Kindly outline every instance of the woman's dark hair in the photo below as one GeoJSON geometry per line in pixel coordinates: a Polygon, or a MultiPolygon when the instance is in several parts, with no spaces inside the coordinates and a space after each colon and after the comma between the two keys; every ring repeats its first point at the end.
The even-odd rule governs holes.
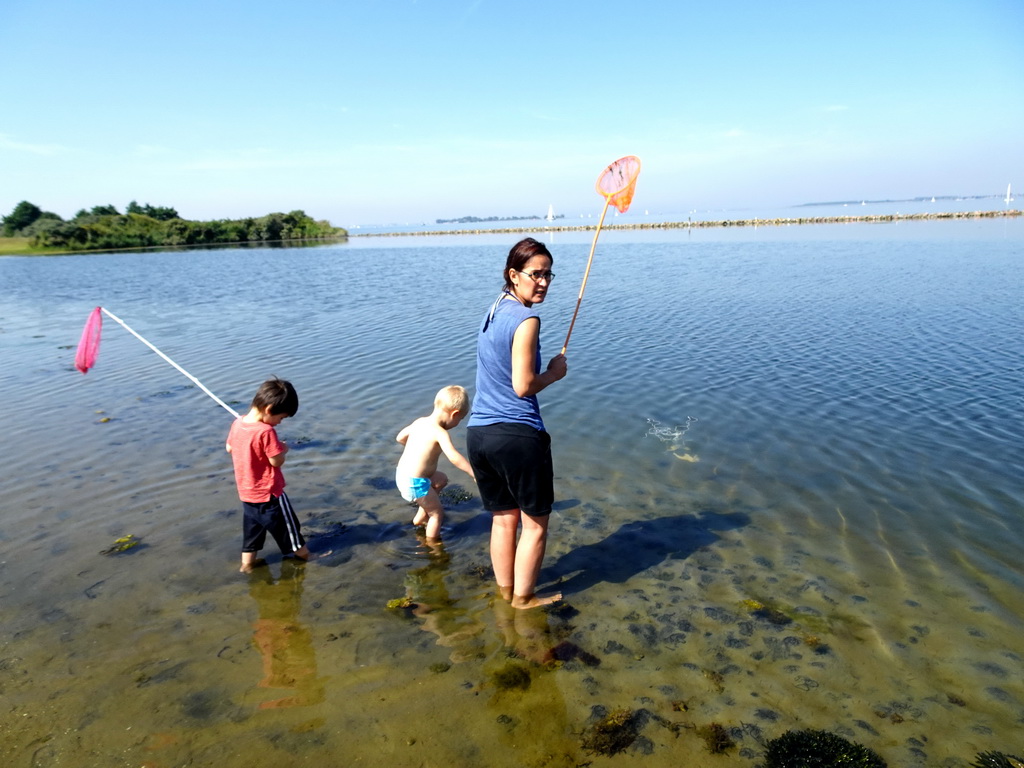
{"type": "Polygon", "coordinates": [[[260,387],[254,397],[251,406],[262,412],[269,406],[269,415],[276,415],[283,414],[289,417],[293,417],[297,411],[299,406],[298,396],[293,386],[290,382],[275,377],[264,382],[260,387]]]}
{"type": "Polygon", "coordinates": [[[511,291],[513,287],[509,274],[510,270],[521,271],[528,261],[535,256],[541,255],[550,259],[553,265],[553,257],[544,244],[532,238],[528,237],[515,244],[510,251],[505,265],[504,274],[505,289],[511,291]]]}

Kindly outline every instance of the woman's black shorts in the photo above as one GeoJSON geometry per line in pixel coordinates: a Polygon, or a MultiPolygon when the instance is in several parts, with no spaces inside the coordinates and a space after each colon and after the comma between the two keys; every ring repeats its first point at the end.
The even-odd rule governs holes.
{"type": "Polygon", "coordinates": [[[472,465],[484,508],[491,512],[500,512],[518,508],[528,515],[541,516],[550,514],[553,502],[553,470],[549,434],[525,424],[510,423],[468,427],[467,442],[468,459],[472,465]]]}

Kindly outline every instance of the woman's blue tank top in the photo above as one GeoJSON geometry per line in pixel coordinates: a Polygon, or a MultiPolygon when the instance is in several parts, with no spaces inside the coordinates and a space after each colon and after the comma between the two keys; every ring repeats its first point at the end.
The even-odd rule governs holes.
{"type": "MultiPolygon", "coordinates": [[[[539,316],[535,310],[524,306],[517,301],[507,299],[503,295],[482,322],[478,336],[476,385],[468,427],[481,426],[499,423],[522,423],[544,431],[536,395],[518,397],[512,385],[512,342],[515,331],[526,319],[539,316]]],[[[534,363],[534,372],[539,374],[541,359],[539,341],[534,363]]]]}

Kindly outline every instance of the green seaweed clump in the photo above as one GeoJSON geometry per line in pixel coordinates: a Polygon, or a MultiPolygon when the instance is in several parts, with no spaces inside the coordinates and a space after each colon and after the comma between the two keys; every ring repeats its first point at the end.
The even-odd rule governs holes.
{"type": "Polygon", "coordinates": [[[640,726],[640,719],[635,711],[623,708],[612,711],[597,721],[585,732],[581,741],[582,748],[591,753],[609,756],[616,754],[624,750],[633,743],[639,734],[640,726]]]}
{"type": "Polygon", "coordinates": [[[1024,762],[1018,757],[1005,754],[1001,752],[986,752],[982,753],[978,753],[971,768],[1024,768],[1024,762]]]}
{"type": "Polygon", "coordinates": [[[765,754],[764,768],[887,768],[886,762],[876,753],[868,748],[827,731],[809,730],[788,731],[781,736],[768,742],[765,754]]]}
{"type": "Polygon", "coordinates": [[[112,546],[104,550],[99,554],[108,555],[120,554],[127,551],[139,545],[142,541],[131,534],[117,538],[112,546]]]}
{"type": "Polygon", "coordinates": [[[444,662],[440,662],[431,664],[429,668],[432,673],[437,674],[441,674],[446,672],[451,669],[452,664],[444,662]]]}
{"type": "Polygon", "coordinates": [[[413,604],[412,600],[407,595],[405,597],[393,599],[387,602],[386,607],[390,610],[396,610],[410,608],[413,604]]]}
{"type": "Polygon", "coordinates": [[[531,681],[531,677],[529,671],[525,668],[517,664],[510,663],[492,674],[492,681],[499,690],[508,690],[517,689],[524,690],[530,687],[531,681]]]}
{"type": "Polygon", "coordinates": [[[706,726],[703,726],[697,729],[697,733],[704,741],[708,751],[714,754],[721,754],[736,746],[724,727],[718,723],[712,723],[706,726]]]}

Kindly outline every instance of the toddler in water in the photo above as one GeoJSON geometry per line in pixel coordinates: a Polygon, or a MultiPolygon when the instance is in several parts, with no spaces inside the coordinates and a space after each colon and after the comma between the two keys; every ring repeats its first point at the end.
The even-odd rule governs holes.
{"type": "Polygon", "coordinates": [[[226,450],[231,454],[239,496],[243,506],[243,542],[240,571],[246,574],[265,562],[257,557],[269,532],[275,540],[284,556],[293,556],[304,561],[311,558],[298,520],[284,491],[285,482],[282,470],[288,448],[277,436],[275,427],[298,411],[298,399],[296,391],[288,381],[274,378],[263,383],[255,395],[248,413],[233,422],[226,443],[226,450]]]}
{"type": "Polygon", "coordinates": [[[463,387],[453,385],[442,388],[437,394],[431,415],[417,419],[398,433],[396,440],[405,447],[396,469],[396,484],[405,500],[419,505],[412,525],[426,525],[425,535],[429,541],[439,541],[444,512],[438,493],[448,482],[447,475],[437,470],[438,459],[442,451],[455,466],[475,478],[470,464],[454,447],[447,431],[458,425],[468,412],[469,398],[463,387]]]}

